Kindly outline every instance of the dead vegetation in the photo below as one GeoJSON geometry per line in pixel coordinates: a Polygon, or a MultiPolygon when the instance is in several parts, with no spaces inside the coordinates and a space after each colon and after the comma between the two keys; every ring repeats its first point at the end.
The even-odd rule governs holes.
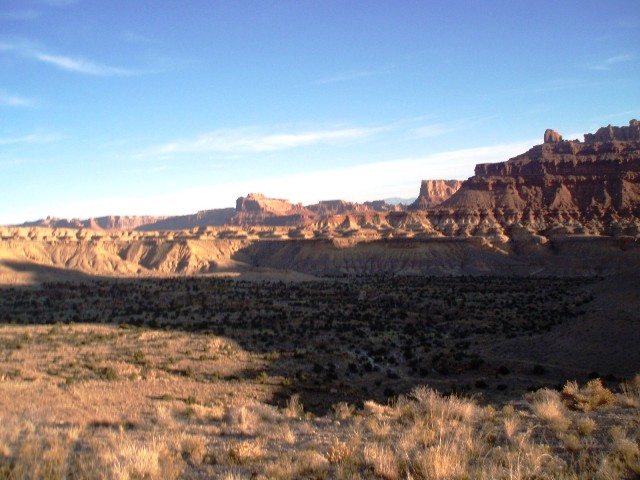
{"type": "MultiPolygon", "coordinates": [[[[579,479],[632,479],[640,475],[640,375],[623,383],[599,378],[574,380],[533,390],[524,396],[511,387],[493,400],[484,385],[472,396],[456,394],[453,387],[440,394],[410,374],[413,358],[433,369],[434,361],[417,347],[424,339],[438,359],[456,361],[461,330],[474,325],[487,330],[467,332],[469,356],[479,344],[496,338],[488,329],[501,324],[515,335],[529,335],[528,317],[511,321],[508,316],[522,311],[535,282],[510,285],[506,278],[487,283],[505,314],[499,319],[495,311],[484,318],[477,309],[482,295],[465,278],[437,284],[415,279],[403,279],[394,295],[387,282],[369,284],[364,280],[339,284],[318,282],[309,285],[251,284],[201,280],[151,283],[133,288],[126,282],[100,282],[95,291],[67,284],[44,289],[0,291],[0,311],[6,323],[0,324],[0,479],[100,478],[347,479],[517,479],[552,478],[579,479]],[[381,368],[360,372],[352,347],[381,368]],[[443,309],[426,314],[406,300],[410,294],[421,299],[416,305],[443,304],[443,309]],[[163,305],[163,324],[150,327],[147,320],[163,305]],[[385,398],[384,388],[409,386],[405,393],[385,398]],[[386,333],[375,326],[386,309],[390,319],[386,333]],[[359,387],[380,380],[368,398],[359,387]],[[233,308],[248,315],[244,330],[235,315],[233,308]],[[404,355],[403,343],[412,340],[414,357],[404,355]],[[310,407],[306,400],[316,395],[324,400],[310,407]],[[193,319],[197,331],[183,331],[193,319]],[[358,302],[378,307],[358,310],[358,302]],[[447,319],[453,310],[464,320],[447,319]],[[332,301],[345,306],[343,317],[332,301]],[[94,323],[74,323],[74,317],[94,323]]],[[[551,322],[572,321],[589,296],[565,279],[550,283],[557,292],[545,291],[544,281],[533,295],[542,296],[535,315],[553,315],[551,322]]],[[[513,367],[498,368],[488,360],[477,368],[436,374],[459,384],[467,375],[485,378],[490,386],[524,375],[513,367]]],[[[544,379],[546,374],[527,365],[531,378],[544,379]]]]}
{"type": "MultiPolygon", "coordinates": [[[[417,387],[407,396],[399,396],[387,406],[370,401],[361,408],[336,404],[334,416],[307,416],[298,400],[292,399],[287,407],[279,408],[246,399],[221,405],[210,402],[199,403],[194,415],[184,415],[191,406],[183,400],[155,399],[155,410],[148,410],[142,401],[135,420],[98,421],[90,416],[65,419],[64,409],[52,404],[47,407],[55,412],[54,417],[37,416],[26,407],[23,415],[3,415],[0,419],[0,479],[102,478],[107,479],[227,478],[290,479],[306,478],[415,479],[499,478],[520,479],[545,478],[608,479],[636,478],[640,473],[638,409],[621,397],[638,401],[638,394],[630,394],[631,381],[613,403],[602,404],[588,411],[566,407],[559,391],[541,390],[500,409],[458,396],[445,397],[426,387],[417,387]]],[[[5,393],[16,387],[28,387],[26,380],[5,380],[0,387],[5,393]]],[[[114,398],[106,397],[102,399],[107,404],[114,398]]],[[[117,380],[124,389],[126,380],[117,380]]]]}
{"type": "MultiPolygon", "coordinates": [[[[579,321],[593,298],[587,287],[595,280],[584,278],[456,277],[386,277],[382,276],[290,283],[275,281],[252,282],[204,278],[45,284],[40,288],[0,288],[0,323],[63,325],[73,323],[121,325],[124,330],[195,332],[221,344],[207,346],[198,341],[191,347],[187,339],[170,354],[154,339],[119,349],[119,356],[129,366],[118,368],[110,363],[96,364],[91,347],[65,364],[53,361],[52,372],[70,382],[94,378],[114,379],[119,375],[154,375],[158,370],[176,377],[187,377],[199,383],[214,383],[231,375],[267,386],[279,385],[277,402],[280,406],[296,392],[309,410],[323,414],[340,401],[355,403],[371,399],[383,403],[391,396],[408,393],[416,384],[428,384],[445,393],[478,394],[501,401],[544,386],[554,386],[572,375],[583,381],[598,366],[586,364],[582,372],[567,372],[556,366],[509,362],[509,358],[493,358],[495,341],[544,335],[560,324],[579,321]],[[265,362],[231,372],[223,368],[225,358],[234,360],[235,349],[262,357],[265,362]]],[[[30,347],[29,339],[16,338],[11,348],[30,347]]],[[[106,340],[99,336],[81,340],[95,346],[106,340]]]]}

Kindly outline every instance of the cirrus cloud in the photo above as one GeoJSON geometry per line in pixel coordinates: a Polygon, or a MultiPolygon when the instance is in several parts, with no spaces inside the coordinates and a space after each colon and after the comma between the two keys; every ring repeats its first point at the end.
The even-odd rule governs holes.
{"type": "Polygon", "coordinates": [[[622,63],[627,63],[635,60],[636,56],[632,54],[622,54],[613,56],[607,58],[598,63],[588,66],[592,70],[599,70],[601,71],[610,70],[614,65],[622,63]]]}
{"type": "Polygon", "coordinates": [[[59,69],[75,73],[98,76],[128,76],[142,74],[146,72],[112,66],[73,56],[52,54],[42,49],[25,42],[0,42],[0,52],[5,51],[55,67],[59,69]]]}
{"type": "Polygon", "coordinates": [[[55,142],[61,139],[60,135],[52,134],[29,134],[19,137],[10,137],[0,138],[0,145],[30,144],[35,144],[50,143],[55,142]]]}
{"type": "Polygon", "coordinates": [[[338,143],[359,140],[372,136],[387,129],[384,127],[348,127],[298,132],[269,133],[257,128],[240,127],[242,128],[227,128],[215,130],[198,136],[194,138],[167,143],[151,148],[138,156],[164,156],[177,154],[210,152],[233,153],[259,153],[279,151],[299,147],[325,143],[338,143]]]}
{"type": "Polygon", "coordinates": [[[35,105],[35,101],[32,99],[13,94],[5,93],[0,90],[0,106],[21,107],[31,107],[35,105]]]}

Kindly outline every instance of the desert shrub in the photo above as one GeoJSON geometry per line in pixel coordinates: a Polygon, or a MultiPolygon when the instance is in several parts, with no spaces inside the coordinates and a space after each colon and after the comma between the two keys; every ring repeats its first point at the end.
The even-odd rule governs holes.
{"type": "Polygon", "coordinates": [[[245,405],[241,405],[241,406],[228,409],[225,414],[225,420],[227,424],[236,429],[241,433],[247,435],[254,435],[259,428],[261,423],[261,417],[251,408],[245,405]]]}
{"type": "Polygon", "coordinates": [[[636,440],[628,438],[624,429],[620,426],[615,426],[610,429],[609,434],[612,440],[611,451],[616,464],[620,470],[629,470],[640,477],[640,448],[636,440]]]}
{"type": "Polygon", "coordinates": [[[620,385],[620,389],[622,393],[621,398],[621,402],[624,406],[631,407],[640,407],[640,374],[637,374],[631,379],[625,382],[620,385]]]}
{"type": "Polygon", "coordinates": [[[355,453],[355,448],[352,443],[348,444],[335,438],[328,450],[326,457],[330,463],[335,464],[341,464],[353,461],[355,453]]]}
{"type": "Polygon", "coordinates": [[[300,400],[300,396],[297,394],[293,394],[287,402],[287,404],[283,412],[287,418],[296,418],[301,419],[304,413],[304,408],[300,400]]]}
{"type": "Polygon", "coordinates": [[[554,433],[558,434],[566,432],[571,425],[571,421],[568,417],[566,408],[562,401],[558,392],[548,389],[541,389],[531,395],[532,398],[531,407],[534,413],[550,427],[554,433]]]}
{"type": "Polygon", "coordinates": [[[201,464],[207,453],[206,439],[203,435],[194,436],[185,438],[182,443],[182,453],[189,461],[195,465],[201,464]]]}
{"type": "Polygon", "coordinates": [[[593,379],[587,383],[584,387],[580,388],[576,381],[566,383],[562,391],[562,395],[563,401],[567,407],[573,410],[590,411],[595,410],[601,407],[610,406],[616,403],[615,395],[603,385],[601,379],[593,379]]]}
{"type": "Polygon", "coordinates": [[[365,465],[371,468],[375,474],[386,480],[395,480],[400,478],[398,459],[392,449],[388,446],[381,443],[367,443],[364,447],[363,453],[365,465]]]}
{"type": "Polygon", "coordinates": [[[114,369],[116,368],[110,367],[106,367],[101,370],[100,375],[103,379],[110,381],[114,381],[118,379],[119,377],[117,370],[114,369]]]}
{"type": "Polygon", "coordinates": [[[355,406],[349,404],[345,402],[339,402],[339,403],[332,405],[333,414],[336,419],[341,420],[345,420],[351,417],[355,411],[355,406]]]}
{"type": "Polygon", "coordinates": [[[595,429],[597,425],[595,421],[588,417],[584,417],[576,420],[575,422],[576,428],[579,434],[583,436],[589,436],[595,429]]]}
{"type": "Polygon", "coordinates": [[[228,452],[229,457],[232,462],[240,464],[245,464],[255,462],[261,460],[266,454],[263,444],[259,441],[250,441],[246,440],[244,441],[236,442],[229,445],[228,452]]]}
{"type": "Polygon", "coordinates": [[[267,478],[288,479],[310,478],[319,479],[327,478],[329,463],[327,459],[320,453],[312,449],[308,449],[296,453],[284,455],[279,458],[275,462],[271,462],[266,466],[265,471],[267,478]]]}
{"type": "MultiPolygon", "coordinates": [[[[109,450],[99,457],[104,469],[108,473],[107,478],[117,478],[121,479],[140,478],[154,480],[178,478],[182,472],[184,465],[180,457],[163,438],[155,437],[150,439],[138,440],[127,438],[114,443],[109,450]]],[[[97,448],[105,446],[101,445],[97,448]]]]}
{"type": "Polygon", "coordinates": [[[56,432],[50,431],[46,433],[36,431],[26,435],[16,446],[12,463],[9,467],[6,478],[11,479],[57,479],[63,480],[70,474],[69,456],[73,443],[56,432]]]}

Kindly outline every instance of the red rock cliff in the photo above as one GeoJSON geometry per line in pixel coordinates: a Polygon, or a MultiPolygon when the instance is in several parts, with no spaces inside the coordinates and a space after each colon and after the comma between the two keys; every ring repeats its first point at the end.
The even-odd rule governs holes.
{"type": "Polygon", "coordinates": [[[421,210],[436,206],[448,199],[459,190],[463,182],[459,180],[422,180],[418,198],[407,208],[410,210],[421,210]]]}
{"type": "MultiPolygon", "coordinates": [[[[474,176],[467,180],[456,194],[442,204],[442,208],[450,211],[458,223],[469,224],[481,218],[495,227],[504,230],[514,225],[520,225],[538,233],[587,233],[611,235],[624,234],[637,235],[640,227],[640,141],[637,137],[638,121],[632,120],[629,127],[606,127],[591,135],[585,135],[585,142],[556,140],[535,146],[525,153],[501,163],[476,165],[474,176]]],[[[551,140],[548,130],[544,140],[551,140]]]]}

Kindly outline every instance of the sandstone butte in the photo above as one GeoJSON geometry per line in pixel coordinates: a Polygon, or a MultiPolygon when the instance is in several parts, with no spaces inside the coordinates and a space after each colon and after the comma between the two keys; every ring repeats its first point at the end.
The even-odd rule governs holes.
{"type": "Polygon", "coordinates": [[[235,209],[203,211],[191,216],[158,218],[132,217],[112,217],[87,223],[68,221],[64,226],[82,228],[0,227],[0,283],[39,281],[70,274],[121,276],[144,276],[207,273],[243,274],[249,272],[290,271],[315,275],[341,275],[382,273],[405,274],[608,274],[640,267],[640,122],[632,120],[627,127],[602,127],[592,134],[585,134],[584,141],[566,140],[552,129],[544,132],[543,143],[505,162],[476,165],[474,176],[463,182],[443,180],[423,180],[418,199],[406,210],[380,202],[358,204],[337,200],[306,206],[253,193],[238,199],[235,209]],[[154,225],[166,225],[166,230],[145,231],[154,225]],[[169,226],[182,225],[187,228],[176,229],[169,226]],[[143,218],[133,231],[137,218],[143,218]]]}

